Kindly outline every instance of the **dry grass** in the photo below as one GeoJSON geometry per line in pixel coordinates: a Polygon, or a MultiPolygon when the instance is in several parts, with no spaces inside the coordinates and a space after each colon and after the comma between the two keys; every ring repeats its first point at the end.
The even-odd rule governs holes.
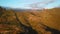
{"type": "MultiPolygon", "coordinates": [[[[47,31],[44,28],[47,28],[41,24],[43,24],[51,28],[56,29],[56,30],[60,30],[60,8],[49,9],[49,10],[42,10],[42,11],[33,11],[33,12],[32,11],[30,12],[30,11],[25,11],[25,12],[15,12],[13,10],[8,10],[7,11],[5,10],[2,12],[3,14],[2,13],[0,18],[0,28],[2,28],[2,30],[0,29],[0,32],[3,32],[4,31],[4,32],[7,31],[7,28],[13,29],[11,31],[13,31],[13,34],[16,34],[19,31],[19,32],[22,32],[24,30],[19,26],[19,22],[17,21],[16,16],[16,15],[19,21],[24,25],[28,27],[30,27],[30,26],[39,33],[38,34],[51,34],[53,32],[47,31]],[[15,15],[15,13],[17,14],[15,15]],[[3,26],[3,25],[5,25],[3,26]],[[4,30],[6,30],[4,31],[4,30]],[[14,33],[15,32],[15,33],[14,33]]],[[[1,10],[0,11],[1,11],[1,10]]],[[[8,31],[9,31],[9,30],[8,31]]]]}

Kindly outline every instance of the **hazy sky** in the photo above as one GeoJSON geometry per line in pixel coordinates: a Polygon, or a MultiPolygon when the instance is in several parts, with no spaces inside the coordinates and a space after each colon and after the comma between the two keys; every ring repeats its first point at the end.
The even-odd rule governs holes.
{"type": "MultiPolygon", "coordinates": [[[[41,2],[46,1],[48,0],[0,0],[0,6],[8,7],[17,8],[29,8],[29,5],[36,2],[41,2]]],[[[60,5],[60,0],[58,0],[54,1],[54,2],[44,6],[47,8],[50,8],[55,7],[59,5],[60,5]]]]}

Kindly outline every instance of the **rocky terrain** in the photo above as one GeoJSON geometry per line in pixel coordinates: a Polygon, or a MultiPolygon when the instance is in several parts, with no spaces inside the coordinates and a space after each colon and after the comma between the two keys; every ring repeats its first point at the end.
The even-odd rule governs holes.
{"type": "Polygon", "coordinates": [[[18,12],[11,9],[10,10],[6,10],[5,8],[0,7],[0,34],[60,34],[60,8],[47,9],[43,10],[38,10],[40,11],[36,10],[30,10],[22,11],[18,12]]]}

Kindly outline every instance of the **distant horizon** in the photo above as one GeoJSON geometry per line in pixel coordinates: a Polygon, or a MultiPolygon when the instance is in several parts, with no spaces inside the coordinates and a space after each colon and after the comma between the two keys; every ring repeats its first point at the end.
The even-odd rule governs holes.
{"type": "MultiPolygon", "coordinates": [[[[24,9],[33,10],[31,9],[35,10],[32,8],[28,8],[30,9],[26,8],[16,8],[8,7],[0,6],[0,7],[8,9],[22,9],[26,10],[24,9]]],[[[56,8],[60,8],[60,6],[56,6],[58,7],[48,8],[42,8],[45,9],[51,9],[56,8]]],[[[41,10],[39,8],[36,10],[41,10]]]]}
{"type": "MultiPolygon", "coordinates": [[[[6,7],[15,8],[27,9],[31,9],[32,8],[28,5],[38,2],[45,2],[45,0],[17,0],[19,1],[15,0],[0,0],[0,6],[6,7]]],[[[48,9],[56,7],[60,5],[60,0],[54,0],[53,2],[48,4],[44,5],[45,7],[42,8],[48,8],[48,9]]],[[[49,1],[51,0],[47,0],[49,1]]]]}

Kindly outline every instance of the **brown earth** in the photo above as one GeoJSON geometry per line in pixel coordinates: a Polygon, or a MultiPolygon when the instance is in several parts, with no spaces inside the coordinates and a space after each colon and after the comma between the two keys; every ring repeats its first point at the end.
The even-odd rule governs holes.
{"type": "Polygon", "coordinates": [[[6,34],[10,34],[8,33],[13,34],[21,34],[21,32],[25,33],[25,34],[37,34],[35,32],[33,33],[30,31],[32,29],[32,31],[36,31],[37,33],[38,34],[53,34],[58,32],[59,33],[60,31],[60,8],[48,9],[40,11],[36,11],[30,10],[32,11],[25,11],[23,12],[19,11],[21,12],[16,12],[12,10],[7,10],[0,7],[0,33],[3,34],[1,33],[6,34]],[[30,33],[26,33],[28,30],[30,33]],[[26,32],[25,30],[26,27],[26,32]],[[57,32],[55,32],[56,30],[57,32]],[[48,30],[47,31],[47,29],[48,29],[48,30]],[[52,30],[52,31],[51,32],[51,30],[52,30]],[[30,29],[30,30],[29,30],[29,29],[30,29]]]}

